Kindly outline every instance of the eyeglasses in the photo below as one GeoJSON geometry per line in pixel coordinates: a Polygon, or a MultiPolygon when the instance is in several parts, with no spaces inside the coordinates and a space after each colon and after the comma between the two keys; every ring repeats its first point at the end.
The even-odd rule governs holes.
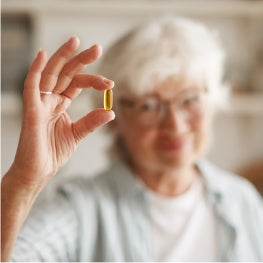
{"type": "Polygon", "coordinates": [[[147,96],[131,99],[121,98],[118,102],[122,110],[123,114],[130,118],[134,119],[138,125],[142,126],[147,127],[159,126],[168,114],[169,106],[172,104],[174,111],[182,113],[187,120],[191,120],[203,114],[205,103],[205,97],[206,89],[192,89],[186,91],[181,94],[175,99],[171,101],[166,100],[162,100],[157,96],[153,95],[147,96]]]}

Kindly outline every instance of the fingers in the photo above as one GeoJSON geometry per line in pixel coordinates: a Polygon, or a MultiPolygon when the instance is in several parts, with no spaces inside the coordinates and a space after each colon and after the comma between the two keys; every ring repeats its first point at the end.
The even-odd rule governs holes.
{"type": "Polygon", "coordinates": [[[46,66],[43,72],[40,83],[40,90],[47,91],[51,91],[58,94],[62,93],[68,86],[71,82],[75,75],[84,69],[86,65],[93,62],[99,58],[102,52],[102,47],[98,44],[95,45],[79,54],[71,59],[67,62],[68,59],[76,52],[79,45],[79,38],[75,37],[70,38],[68,42],[61,46],[57,52],[51,57],[46,66]]]}
{"type": "Polygon", "coordinates": [[[76,142],[80,141],[84,138],[90,133],[104,124],[114,119],[115,115],[113,111],[107,111],[103,109],[98,109],[91,112],[76,122],[72,124],[72,127],[73,133],[75,137],[76,142]]]}
{"type": "Polygon", "coordinates": [[[25,80],[24,89],[23,96],[24,94],[24,102],[25,104],[34,103],[38,100],[40,100],[39,85],[40,85],[41,75],[46,65],[48,58],[46,53],[42,50],[41,49],[38,53],[29,70],[27,76],[25,80]]]}
{"type": "Polygon", "coordinates": [[[75,36],[70,38],[67,42],[60,47],[57,51],[49,60],[43,72],[40,83],[40,90],[47,91],[53,91],[54,88],[57,82],[58,77],[68,58],[72,56],[77,50],[79,46],[79,39],[75,36]]]}
{"type": "Polygon", "coordinates": [[[63,92],[68,86],[71,82],[74,76],[83,70],[87,64],[89,64],[95,61],[101,56],[102,52],[102,48],[98,43],[90,48],[82,52],[67,63],[66,63],[61,72],[58,79],[56,86],[53,91],[55,93],[59,94],[63,92]]]}
{"type": "Polygon", "coordinates": [[[114,82],[99,75],[95,75],[79,74],[74,77],[72,81],[68,87],[61,95],[63,95],[67,97],[72,100],[76,97],[77,97],[83,88],[87,88],[92,87],[97,90],[103,90],[113,88],[114,84],[114,82]]]}

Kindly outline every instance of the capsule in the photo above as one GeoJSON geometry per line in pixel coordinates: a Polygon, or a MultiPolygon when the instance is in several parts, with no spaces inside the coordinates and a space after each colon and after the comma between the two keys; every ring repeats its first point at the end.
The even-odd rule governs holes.
{"type": "Polygon", "coordinates": [[[113,94],[112,89],[106,89],[104,92],[104,109],[108,111],[112,109],[113,103],[113,94]]]}

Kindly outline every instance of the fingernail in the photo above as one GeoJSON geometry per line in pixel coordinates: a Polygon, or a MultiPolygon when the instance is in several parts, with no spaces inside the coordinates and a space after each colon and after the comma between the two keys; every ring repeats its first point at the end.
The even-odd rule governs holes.
{"type": "Polygon", "coordinates": [[[67,41],[69,42],[73,40],[74,38],[78,40],[80,39],[75,35],[71,36],[73,37],[69,37],[71,38],[67,41]]]}
{"type": "Polygon", "coordinates": [[[99,47],[100,49],[101,45],[97,43],[93,45],[92,44],[91,48],[98,47],[99,47]]]}
{"type": "Polygon", "coordinates": [[[102,49],[103,51],[102,46],[101,44],[95,44],[89,48],[90,50],[94,48],[98,49],[100,53],[102,53],[102,49]]]}
{"type": "Polygon", "coordinates": [[[36,57],[38,57],[41,51],[42,51],[42,47],[41,49],[40,47],[37,53],[36,57]]]}
{"type": "Polygon", "coordinates": [[[109,88],[113,88],[115,84],[114,81],[104,78],[103,80],[104,82],[105,83],[111,87],[109,88]]]}
{"type": "Polygon", "coordinates": [[[112,116],[113,116],[112,120],[114,120],[116,116],[114,111],[111,112],[113,113],[112,116]]]}

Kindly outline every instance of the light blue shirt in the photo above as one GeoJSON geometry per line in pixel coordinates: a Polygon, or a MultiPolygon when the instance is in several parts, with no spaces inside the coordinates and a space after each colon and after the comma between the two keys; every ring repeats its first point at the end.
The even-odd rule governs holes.
{"type": "MultiPolygon", "coordinates": [[[[112,166],[109,171],[92,178],[79,177],[73,179],[58,189],[56,199],[50,203],[45,204],[29,216],[18,237],[12,256],[12,261],[154,261],[153,254],[149,206],[147,195],[147,190],[140,180],[136,179],[131,172],[123,163],[119,162],[112,166]]],[[[242,178],[219,169],[203,159],[197,165],[204,179],[207,199],[216,217],[217,233],[217,249],[218,261],[263,261],[263,205],[261,197],[250,183],[242,178]]]]}

